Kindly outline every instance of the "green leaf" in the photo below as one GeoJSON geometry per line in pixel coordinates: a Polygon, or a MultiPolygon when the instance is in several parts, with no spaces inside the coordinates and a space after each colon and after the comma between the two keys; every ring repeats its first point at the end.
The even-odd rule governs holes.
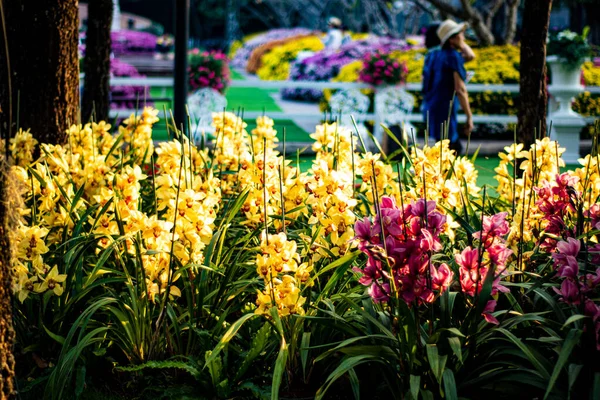
{"type": "Polygon", "coordinates": [[[600,397],[600,372],[596,372],[594,375],[594,380],[592,388],[592,392],[590,396],[590,399],[599,399],[600,397]]]}
{"type": "Polygon", "coordinates": [[[84,364],[77,369],[76,375],[75,390],[75,394],[76,398],[79,398],[82,394],[85,388],[85,386],[86,368],[84,364]]]}
{"type": "Polygon", "coordinates": [[[567,335],[564,342],[557,361],[547,387],[544,399],[547,399],[553,388],[557,380],[562,369],[568,360],[574,348],[578,343],[582,333],[582,331],[578,329],[571,329],[567,335]]]}
{"type": "Polygon", "coordinates": [[[209,373],[211,377],[212,384],[214,388],[218,387],[221,381],[223,365],[222,358],[219,356],[210,358],[212,351],[207,351],[205,355],[206,360],[206,364],[208,367],[209,373]]]}
{"type": "Polygon", "coordinates": [[[497,331],[505,335],[509,340],[511,342],[517,346],[527,358],[535,368],[541,376],[545,379],[550,379],[550,374],[547,369],[543,366],[542,362],[535,356],[530,347],[525,344],[518,338],[515,335],[503,328],[497,328],[497,331]]]}
{"type": "Polygon", "coordinates": [[[281,337],[281,343],[280,350],[276,361],[273,374],[271,394],[271,399],[277,400],[279,395],[279,390],[285,369],[288,355],[289,352],[287,344],[284,337],[281,337]]]}
{"type": "Polygon", "coordinates": [[[463,363],[462,354],[462,346],[459,338],[457,337],[449,337],[448,340],[450,346],[453,352],[457,357],[460,362],[463,363]]]}
{"type": "Polygon", "coordinates": [[[442,377],[445,366],[447,360],[447,356],[441,356],[439,355],[437,346],[432,344],[427,344],[426,348],[427,352],[427,357],[432,371],[438,382],[441,383],[442,381],[442,377]]]}
{"type": "Polygon", "coordinates": [[[219,342],[206,360],[205,367],[215,359],[219,356],[219,354],[228,343],[234,338],[238,331],[246,321],[253,318],[258,316],[255,314],[246,314],[230,326],[230,327],[220,340],[219,342]]]}
{"type": "Polygon", "coordinates": [[[324,385],[316,392],[315,400],[319,400],[323,399],[325,394],[329,388],[334,382],[345,374],[350,370],[356,367],[361,364],[371,362],[375,362],[385,364],[379,358],[368,355],[359,355],[361,356],[356,356],[344,358],[340,364],[336,368],[328,377],[324,385]]]}
{"type": "Polygon", "coordinates": [[[387,158],[387,156],[383,150],[380,144],[373,134],[371,132],[367,130],[367,133],[368,135],[375,145],[378,151],[382,156],[382,157],[385,161],[387,158]]]}
{"type": "Polygon", "coordinates": [[[410,375],[410,392],[413,400],[418,400],[419,393],[420,389],[420,383],[421,377],[417,375],[410,375]]]}
{"type": "Polygon", "coordinates": [[[306,381],[306,367],[308,359],[308,356],[310,344],[311,332],[303,332],[302,335],[300,353],[303,375],[303,376],[306,381]]]}
{"type": "Polygon", "coordinates": [[[573,315],[566,320],[562,327],[562,329],[575,322],[589,317],[579,314],[575,314],[577,315],[573,315]]]}
{"type": "Polygon", "coordinates": [[[119,366],[115,368],[117,371],[132,372],[136,372],[141,371],[145,369],[176,369],[184,371],[188,373],[193,377],[198,380],[201,378],[201,372],[196,366],[192,365],[192,363],[174,360],[164,360],[160,361],[149,361],[141,364],[128,366],[119,366]]]}
{"type": "Polygon", "coordinates": [[[271,325],[267,322],[257,332],[252,340],[249,351],[244,358],[240,367],[233,381],[239,381],[243,375],[248,369],[252,363],[254,359],[259,356],[267,344],[271,331],[271,325]]]}
{"type": "Polygon", "coordinates": [[[59,344],[64,345],[65,341],[65,338],[57,334],[55,334],[48,329],[42,322],[42,325],[45,331],[51,338],[59,343],[59,344]]]}
{"type": "Polygon", "coordinates": [[[571,391],[583,366],[584,365],[576,364],[570,364],[568,368],[569,393],[571,391]]]}
{"type": "Polygon", "coordinates": [[[348,371],[349,381],[350,379],[350,384],[354,397],[356,400],[360,400],[360,381],[354,369],[352,369],[348,371]]]}
{"type": "Polygon", "coordinates": [[[445,397],[449,400],[458,400],[457,390],[456,387],[456,383],[452,369],[446,369],[443,374],[443,378],[445,397]]]}
{"type": "Polygon", "coordinates": [[[424,389],[422,390],[421,391],[421,395],[423,399],[424,400],[434,400],[434,397],[431,391],[424,389]]]}
{"type": "Polygon", "coordinates": [[[462,337],[465,338],[465,336],[459,329],[455,328],[444,328],[440,330],[441,332],[445,331],[453,334],[458,337],[462,337]]]}
{"type": "Polygon", "coordinates": [[[586,39],[589,33],[590,29],[590,27],[586,25],[583,29],[581,35],[583,39],[586,39]]]}

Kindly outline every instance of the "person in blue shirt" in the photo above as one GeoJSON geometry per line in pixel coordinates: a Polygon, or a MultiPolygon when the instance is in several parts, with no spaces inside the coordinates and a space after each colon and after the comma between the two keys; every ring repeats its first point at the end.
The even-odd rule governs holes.
{"type": "Polygon", "coordinates": [[[464,63],[473,60],[475,56],[472,50],[464,41],[464,32],[466,24],[458,24],[451,20],[446,20],[440,24],[437,30],[437,35],[440,40],[441,49],[429,52],[424,63],[424,74],[423,85],[424,103],[423,110],[429,129],[428,133],[430,140],[437,141],[447,137],[450,141],[450,148],[460,154],[462,149],[457,126],[457,111],[459,103],[467,119],[464,129],[466,135],[469,135],[473,128],[473,123],[465,81],[467,77],[464,63]]]}
{"type": "Polygon", "coordinates": [[[425,124],[427,124],[429,111],[428,102],[431,95],[431,59],[433,58],[433,54],[441,49],[440,40],[437,35],[437,30],[441,23],[433,23],[427,27],[425,34],[425,46],[427,50],[424,58],[424,62],[422,74],[422,96],[421,111],[423,115],[423,120],[425,124]]]}

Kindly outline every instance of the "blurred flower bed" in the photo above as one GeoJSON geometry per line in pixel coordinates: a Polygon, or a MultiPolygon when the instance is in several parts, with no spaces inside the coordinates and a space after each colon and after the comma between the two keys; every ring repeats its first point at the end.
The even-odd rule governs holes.
{"type": "Polygon", "coordinates": [[[283,80],[288,79],[290,72],[290,64],[295,61],[299,53],[305,51],[321,51],[324,47],[323,43],[318,36],[307,36],[286,43],[274,48],[269,52],[262,56],[261,61],[261,66],[257,71],[257,76],[263,80],[283,80]]]}
{"type": "MultiPolygon", "coordinates": [[[[149,88],[142,86],[113,86],[111,89],[111,109],[136,109],[146,104],[145,98],[149,96],[149,88]]],[[[111,61],[111,66],[110,70],[111,76],[118,77],[145,77],[132,65],[124,62],[114,57],[111,61]]]]}
{"type": "Polygon", "coordinates": [[[189,54],[189,64],[188,68],[189,86],[190,93],[200,89],[208,87],[223,93],[229,84],[230,78],[230,71],[228,65],[228,58],[224,53],[215,51],[211,52],[203,51],[202,52],[198,49],[192,49],[189,54]]]}
{"type": "MultiPolygon", "coordinates": [[[[388,38],[371,35],[369,37],[351,42],[341,47],[338,51],[330,50],[323,50],[310,57],[300,61],[294,62],[291,66],[289,80],[328,81],[336,77],[339,73],[342,67],[356,60],[362,59],[365,55],[373,52],[379,50],[386,52],[397,50],[407,50],[411,48],[405,41],[398,39],[388,38]]],[[[284,89],[282,92],[284,98],[311,101],[317,101],[321,99],[323,95],[322,90],[308,89],[284,89]]]]}
{"type": "Polygon", "coordinates": [[[111,33],[112,47],[114,55],[116,56],[136,54],[151,54],[155,52],[157,45],[157,36],[147,32],[134,31],[130,30],[119,30],[111,33]]]}
{"type": "Polygon", "coordinates": [[[258,35],[247,37],[243,44],[241,47],[235,46],[234,49],[237,48],[233,54],[229,53],[232,60],[231,65],[236,68],[245,69],[249,59],[253,50],[262,45],[272,41],[294,36],[310,34],[311,30],[304,28],[297,28],[289,29],[284,28],[280,29],[274,29],[258,35]]]}
{"type": "MultiPolygon", "coordinates": [[[[352,34],[353,41],[336,50],[324,49],[318,36],[306,36],[311,33],[308,29],[298,28],[296,29],[279,29],[256,35],[246,37],[241,41],[233,43],[231,50],[232,65],[237,68],[245,68],[251,73],[256,73],[261,80],[273,80],[357,82],[362,68],[362,58],[377,51],[391,54],[393,58],[405,63],[408,70],[407,83],[420,83],[425,50],[417,43],[409,44],[403,40],[360,34],[352,34]],[[303,50],[317,52],[307,57],[302,55],[303,50]]],[[[475,48],[476,61],[466,64],[467,70],[475,72],[471,84],[519,84],[519,47],[510,45],[475,48]]],[[[516,115],[518,111],[518,93],[484,91],[470,94],[471,107],[475,115],[497,114],[516,115]]],[[[332,90],[302,89],[282,89],[282,98],[313,102],[320,101],[322,109],[327,109],[332,90]]],[[[584,92],[575,99],[573,109],[585,116],[600,115],[600,95],[584,92]]],[[[586,86],[600,86],[600,65],[587,61],[583,67],[583,80],[586,86]]],[[[475,135],[484,136],[490,134],[504,133],[512,137],[512,126],[501,124],[478,124],[475,135]]],[[[416,98],[416,107],[420,107],[421,97],[419,92],[411,92],[416,98]]],[[[589,125],[584,131],[590,133],[593,127],[589,125]]]]}
{"type": "MultiPolygon", "coordinates": [[[[466,69],[475,73],[470,83],[479,84],[519,84],[519,47],[510,45],[473,49],[477,55],[476,60],[465,65],[466,69]]],[[[471,109],[474,114],[479,115],[499,114],[516,115],[518,111],[518,93],[485,91],[469,94],[471,109]]],[[[407,83],[420,83],[425,50],[417,49],[418,50],[400,51],[394,52],[393,56],[399,61],[405,62],[408,69],[407,83]]],[[[575,111],[585,116],[595,116],[600,115],[600,95],[585,92],[576,97],[573,107],[575,111]]],[[[362,68],[362,61],[354,61],[341,68],[339,74],[332,80],[338,82],[357,82],[362,68]]],[[[600,86],[600,67],[591,62],[585,62],[582,70],[586,86],[600,86]]],[[[500,131],[508,131],[506,126],[495,124],[484,124],[477,126],[478,134],[483,135],[500,131]]],[[[332,93],[331,89],[326,91],[320,107],[324,109],[328,109],[328,100],[332,93]]],[[[416,107],[420,107],[421,97],[419,92],[411,92],[416,98],[416,107]]],[[[589,132],[592,127],[588,126],[585,131],[589,132]]]]}
{"type": "Polygon", "coordinates": [[[270,52],[277,47],[285,45],[292,42],[297,42],[302,39],[313,36],[302,33],[301,35],[292,36],[280,39],[270,41],[266,43],[259,46],[252,51],[247,63],[246,67],[246,71],[252,74],[256,74],[261,67],[263,60],[263,56],[270,52]]]}

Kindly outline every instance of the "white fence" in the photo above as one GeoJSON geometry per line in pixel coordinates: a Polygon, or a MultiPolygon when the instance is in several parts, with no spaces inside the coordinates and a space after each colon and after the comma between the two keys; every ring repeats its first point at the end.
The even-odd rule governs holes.
{"type": "MultiPolygon", "coordinates": [[[[229,87],[246,87],[264,89],[316,89],[320,90],[329,89],[371,89],[376,91],[378,89],[369,85],[361,83],[337,82],[291,81],[232,80],[229,87]]],[[[115,77],[110,81],[111,86],[142,86],[152,88],[162,88],[159,98],[167,98],[167,89],[172,88],[174,84],[174,78],[154,77],[141,78],[115,77]]],[[[468,84],[467,88],[470,93],[483,92],[519,93],[519,85],[513,84],[502,85],[468,84]]],[[[517,122],[517,115],[473,115],[473,123],[512,123],[517,122]]],[[[307,119],[316,118],[314,113],[269,112],[269,117],[276,119],[307,119]]],[[[132,109],[115,109],[110,111],[111,118],[130,115],[136,111],[132,109]]],[[[355,116],[357,120],[378,120],[377,112],[355,116]]],[[[421,91],[421,84],[410,83],[404,87],[409,91],[421,91]]],[[[407,116],[410,122],[422,121],[422,114],[414,113],[407,116]]],[[[255,118],[263,113],[259,111],[253,112],[244,111],[244,117],[255,118]]],[[[585,87],[585,91],[596,94],[600,92],[600,87],[585,87]]],[[[586,122],[591,123],[596,118],[586,117],[586,122]]],[[[459,115],[458,120],[462,122],[466,119],[464,115],[459,115]]],[[[552,85],[548,88],[552,93],[552,85]]],[[[163,110],[159,110],[162,117],[163,110]]]]}

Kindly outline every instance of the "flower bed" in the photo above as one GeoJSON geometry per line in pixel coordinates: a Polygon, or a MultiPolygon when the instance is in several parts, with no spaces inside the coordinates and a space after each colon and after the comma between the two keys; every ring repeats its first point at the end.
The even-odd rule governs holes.
{"type": "MultiPolygon", "coordinates": [[[[342,67],[354,61],[362,59],[365,55],[373,52],[377,50],[388,52],[395,50],[406,50],[411,48],[402,40],[373,36],[367,38],[353,41],[341,47],[338,51],[334,51],[325,49],[308,58],[292,64],[289,77],[289,80],[329,81],[338,75],[342,67]]],[[[284,98],[311,101],[319,101],[322,97],[322,91],[310,89],[284,89],[282,92],[284,98]]]]}
{"type": "Polygon", "coordinates": [[[257,47],[252,51],[247,63],[246,71],[251,74],[256,74],[258,70],[262,67],[263,56],[279,46],[283,46],[289,43],[301,40],[312,36],[313,35],[303,34],[270,41],[257,47]]]}
{"type": "Polygon", "coordinates": [[[243,120],[231,113],[213,113],[216,140],[212,148],[197,148],[183,135],[154,147],[151,135],[158,111],[147,108],[114,130],[104,122],[71,126],[66,146],[38,144],[29,132],[21,131],[9,142],[15,189],[25,203],[14,215],[20,222],[12,232],[17,360],[22,367],[22,395],[34,395],[42,385],[48,398],[59,399],[100,387],[126,398],[156,391],[181,397],[197,393],[214,398],[254,398],[307,397],[321,399],[329,392],[346,399],[359,392],[367,398],[387,397],[466,398],[508,396],[519,398],[589,398],[599,377],[594,368],[599,346],[600,321],[599,292],[600,165],[596,156],[586,156],[577,170],[564,171],[563,148],[548,139],[538,140],[529,150],[515,143],[501,152],[494,191],[476,186],[477,171],[467,157],[457,157],[446,141],[405,150],[403,162],[394,166],[384,155],[367,152],[349,128],[332,123],[319,124],[312,135],[315,158],[307,173],[275,150],[279,139],[272,119],[259,117],[256,129],[247,132],[243,120]]]}
{"type": "Polygon", "coordinates": [[[299,28],[287,29],[284,28],[280,29],[274,29],[258,35],[254,35],[246,40],[240,48],[236,50],[234,57],[232,59],[231,65],[236,68],[246,69],[247,64],[253,50],[258,47],[271,41],[301,35],[311,34],[311,30],[304,28],[299,28]]]}
{"type": "MultiPolygon", "coordinates": [[[[158,37],[150,33],[146,32],[127,30],[120,30],[118,31],[111,31],[111,47],[112,51],[115,56],[143,54],[143,55],[152,54],[156,51],[158,37]]],[[[84,44],[80,44],[79,49],[80,57],[84,57],[86,45],[84,44]]],[[[84,32],[80,34],[80,42],[85,41],[86,33],[84,32]]]]}
{"type": "Polygon", "coordinates": [[[261,66],[257,71],[257,75],[260,79],[267,80],[284,80],[288,79],[290,71],[290,64],[295,61],[299,53],[303,51],[310,51],[315,52],[323,49],[324,47],[320,37],[313,35],[299,38],[285,43],[275,47],[261,57],[261,66]]]}
{"type": "Polygon", "coordinates": [[[156,51],[157,41],[157,36],[147,32],[124,30],[111,32],[112,48],[115,55],[116,56],[138,54],[152,54],[156,51]]]}
{"type": "MultiPolygon", "coordinates": [[[[135,109],[145,105],[147,96],[149,96],[148,87],[140,86],[111,86],[111,101],[110,105],[111,109],[135,109]]],[[[134,66],[113,57],[110,62],[110,70],[111,76],[120,77],[143,77],[134,66]]],[[[149,106],[152,104],[146,104],[149,106]]]]}
{"type": "Polygon", "coordinates": [[[189,84],[189,88],[191,92],[204,88],[211,88],[222,93],[226,90],[230,80],[230,74],[227,56],[221,52],[202,52],[198,49],[192,49],[189,54],[189,64],[188,68],[189,84]]]}
{"type": "MultiPolygon", "coordinates": [[[[519,50],[517,46],[506,45],[474,49],[476,56],[476,60],[465,65],[466,69],[475,72],[471,83],[486,84],[519,84],[519,50]]],[[[516,115],[518,111],[518,94],[485,91],[469,94],[471,109],[474,114],[479,115],[493,114],[516,115]]],[[[399,61],[406,63],[408,71],[407,83],[420,83],[423,64],[423,56],[424,50],[411,50],[409,51],[394,52],[393,56],[399,61]]],[[[575,100],[574,109],[585,116],[595,116],[600,115],[600,109],[598,105],[599,95],[593,95],[589,93],[582,93],[575,100]]],[[[357,82],[362,65],[360,61],[356,61],[342,67],[337,77],[332,81],[341,82],[357,82]]],[[[600,68],[589,62],[585,62],[583,69],[584,79],[587,86],[600,86],[600,68]]],[[[505,133],[512,138],[512,131],[508,132],[506,127],[497,127],[493,124],[489,126],[483,125],[477,126],[476,135],[486,135],[491,132],[505,133]]],[[[325,97],[321,104],[322,108],[327,108],[327,102],[332,91],[325,91],[325,97]]],[[[415,109],[420,106],[421,97],[419,92],[412,92],[417,101],[415,109]]],[[[592,127],[587,127],[588,132],[592,132],[592,127]]]]}

